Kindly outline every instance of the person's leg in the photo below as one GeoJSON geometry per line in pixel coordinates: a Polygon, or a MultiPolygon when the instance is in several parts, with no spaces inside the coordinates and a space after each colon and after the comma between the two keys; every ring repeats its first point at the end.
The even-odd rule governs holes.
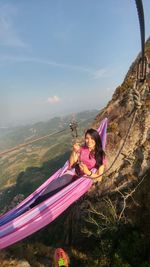
{"type": "Polygon", "coordinates": [[[32,208],[39,204],[45,200],[52,196],[68,185],[74,180],[74,176],[73,176],[69,174],[65,174],[62,176],[57,178],[57,179],[50,183],[46,189],[42,194],[42,195],[37,198],[30,206],[30,208],[32,208]]]}
{"type": "Polygon", "coordinates": [[[55,180],[51,182],[42,194],[42,195],[46,195],[46,194],[51,192],[68,184],[73,180],[73,175],[67,173],[59,177],[55,180]]]}

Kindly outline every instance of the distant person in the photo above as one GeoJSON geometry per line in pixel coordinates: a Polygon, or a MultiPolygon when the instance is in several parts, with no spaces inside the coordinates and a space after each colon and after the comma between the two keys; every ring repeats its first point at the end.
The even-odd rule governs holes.
{"type": "Polygon", "coordinates": [[[101,139],[99,134],[96,130],[91,128],[86,131],[85,136],[85,144],[81,146],[78,142],[73,145],[73,149],[69,159],[69,168],[63,175],[59,177],[55,180],[51,182],[42,194],[42,195],[37,198],[34,203],[31,204],[30,207],[31,208],[35,206],[51,196],[58,192],[67,185],[84,175],[85,175],[94,179],[95,178],[99,177],[103,174],[104,168],[105,158],[105,154],[103,150],[102,145],[101,139]],[[96,168],[95,172],[92,171],[93,168],[96,168]]]}

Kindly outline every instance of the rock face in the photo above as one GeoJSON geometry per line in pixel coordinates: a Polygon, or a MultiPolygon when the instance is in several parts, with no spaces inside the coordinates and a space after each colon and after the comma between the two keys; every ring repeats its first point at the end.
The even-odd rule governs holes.
{"type": "MultiPolygon", "coordinates": [[[[146,171],[150,168],[150,69],[147,67],[147,77],[144,83],[140,83],[137,89],[140,95],[141,107],[137,110],[137,114],[133,125],[131,128],[130,133],[122,150],[114,164],[107,174],[108,179],[103,184],[101,187],[102,191],[105,187],[105,190],[112,190],[116,187],[120,187],[139,179],[143,176],[146,171]]],[[[127,133],[132,119],[133,113],[130,115],[133,105],[130,94],[132,88],[133,88],[136,77],[137,60],[136,59],[130,68],[126,77],[121,86],[118,87],[114,93],[112,100],[108,104],[96,118],[93,126],[97,127],[99,123],[104,117],[108,117],[108,128],[107,141],[106,152],[108,160],[108,169],[115,158],[119,150],[122,145],[127,133]]],[[[149,63],[150,61],[150,37],[146,43],[146,53],[149,63]]]]}
{"type": "Polygon", "coordinates": [[[20,261],[13,259],[0,259],[0,264],[1,264],[0,266],[3,267],[10,267],[8,266],[15,267],[31,267],[31,265],[27,262],[29,261],[23,260],[18,260],[20,261]]]}
{"type": "MultiPolygon", "coordinates": [[[[149,191],[150,171],[150,70],[149,68],[145,82],[138,84],[137,92],[140,94],[140,107],[132,113],[134,105],[130,95],[136,80],[136,76],[137,58],[130,68],[122,84],[115,91],[111,100],[105,108],[98,114],[93,123],[92,127],[97,129],[101,121],[106,117],[108,118],[107,142],[106,149],[107,164],[106,168],[106,172],[103,176],[102,181],[98,181],[91,189],[76,206],[72,207],[72,213],[69,214],[66,221],[66,229],[67,242],[77,242],[80,227],[85,221],[85,216],[91,212],[89,218],[94,225],[95,217],[92,221],[92,214],[99,214],[96,223],[101,221],[103,222],[106,218],[105,226],[106,226],[113,213],[113,220],[109,222],[115,222],[118,226],[121,220],[125,224],[128,222],[138,228],[145,243],[150,241],[149,231],[150,211],[149,205],[150,197],[149,191]],[[126,139],[126,138],[132,119],[133,123],[128,136],[126,139]],[[122,145],[123,145],[123,149],[118,153],[122,145]],[[125,145],[123,140],[126,140],[125,145]]],[[[150,63],[150,39],[147,40],[146,47],[147,56],[150,63]]],[[[102,225],[97,229],[101,229],[102,225]]]]}
{"type": "Polygon", "coordinates": [[[0,213],[0,215],[4,214],[8,211],[14,208],[21,202],[25,199],[25,196],[23,194],[19,194],[15,196],[11,202],[10,205],[6,206],[5,205],[3,209],[0,213]]]}
{"type": "Polygon", "coordinates": [[[16,266],[17,267],[30,267],[31,266],[28,262],[24,260],[25,261],[19,261],[16,266]]]}

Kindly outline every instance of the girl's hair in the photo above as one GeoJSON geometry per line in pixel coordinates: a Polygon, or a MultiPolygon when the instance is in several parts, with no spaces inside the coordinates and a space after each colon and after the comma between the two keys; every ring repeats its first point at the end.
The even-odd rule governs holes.
{"type": "Polygon", "coordinates": [[[102,146],[102,142],[99,134],[95,129],[91,128],[92,129],[88,129],[85,134],[85,138],[88,133],[95,142],[95,147],[94,154],[96,162],[96,163],[95,167],[98,168],[103,164],[103,160],[105,156],[105,152],[103,150],[102,146]]]}

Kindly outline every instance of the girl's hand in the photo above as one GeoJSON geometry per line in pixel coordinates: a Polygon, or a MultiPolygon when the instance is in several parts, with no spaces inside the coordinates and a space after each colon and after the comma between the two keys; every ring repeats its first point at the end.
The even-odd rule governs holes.
{"type": "Polygon", "coordinates": [[[75,143],[73,146],[73,151],[77,153],[80,151],[80,147],[79,143],[75,143]]]}
{"type": "Polygon", "coordinates": [[[89,171],[90,172],[86,165],[81,162],[79,165],[79,166],[82,172],[83,170],[84,174],[89,175],[89,171]]]}

